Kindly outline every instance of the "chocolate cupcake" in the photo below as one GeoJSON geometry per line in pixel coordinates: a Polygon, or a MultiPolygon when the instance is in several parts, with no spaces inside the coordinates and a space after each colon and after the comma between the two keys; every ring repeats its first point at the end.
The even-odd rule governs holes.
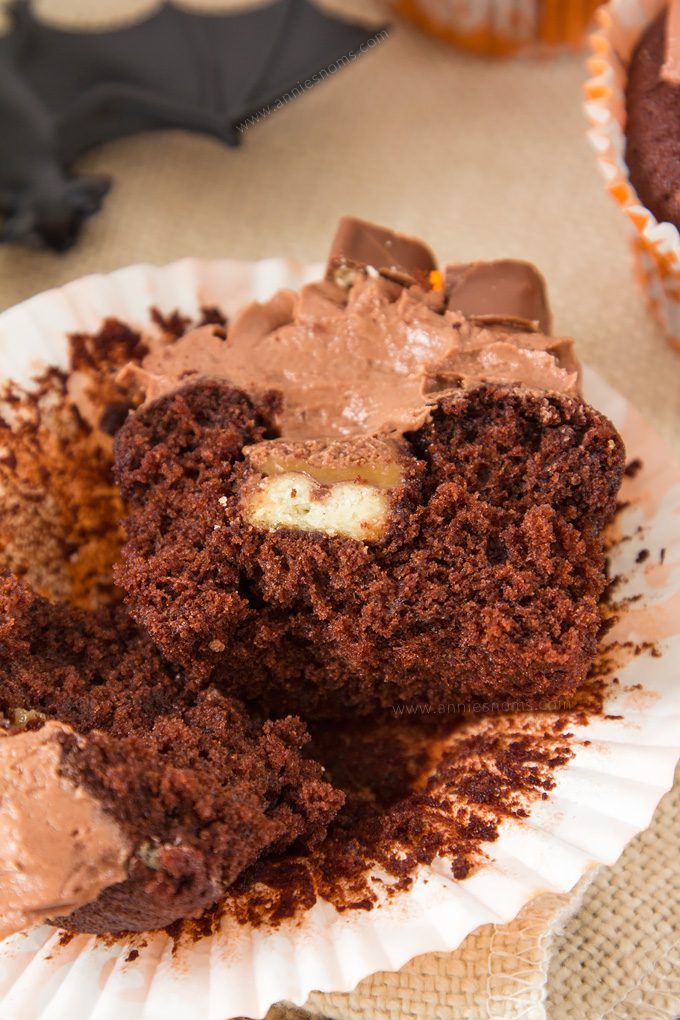
{"type": "MultiPolygon", "coordinates": [[[[571,340],[552,336],[544,281],[532,265],[510,261],[439,266],[421,241],[347,218],[340,224],[322,281],[245,306],[229,323],[212,311],[192,330],[180,316],[160,320],[162,335],[141,345],[122,326],[105,322],[89,359],[86,337],[72,338],[79,372],[96,371],[105,412],[94,414],[94,375],[73,388],[86,396],[81,409],[68,402],[68,444],[51,466],[58,475],[75,437],[86,436],[87,488],[101,488],[102,505],[68,503],[60,536],[61,488],[55,486],[48,558],[74,559],[74,536],[96,535],[106,554],[70,573],[28,569],[26,543],[9,542],[2,552],[22,576],[60,601],[51,601],[14,576],[0,580],[0,763],[8,811],[1,820],[12,863],[0,885],[6,933],[43,919],[82,932],[141,931],[197,915],[223,897],[253,866],[319,844],[344,801],[307,750],[306,720],[356,721],[374,713],[467,701],[544,708],[579,688],[592,662],[602,624],[599,603],[606,581],[601,531],[612,515],[623,470],[623,445],[613,426],[579,397],[580,374],[571,340]],[[121,591],[106,583],[106,564],[119,555],[115,508],[124,513],[125,538],[113,576],[121,591]],[[105,429],[114,433],[114,488],[105,429]]],[[[34,507],[40,461],[25,485],[5,486],[11,521],[44,520],[34,507]]],[[[6,423],[5,439],[17,451],[3,460],[3,478],[31,461],[24,428],[6,423]]],[[[43,423],[40,390],[15,417],[43,423]]]]}
{"type": "Polygon", "coordinates": [[[587,111],[592,125],[591,136],[609,192],[627,216],[638,275],[650,307],[674,345],[680,346],[680,203],[678,199],[680,176],[680,148],[677,141],[677,118],[680,111],[680,7],[676,0],[669,4],[661,0],[645,3],[641,0],[613,0],[599,11],[599,31],[592,36],[591,78],[586,87],[587,111]]]}
{"type": "Polygon", "coordinates": [[[643,34],[631,57],[626,90],[627,125],[626,132],[626,157],[631,181],[641,201],[660,222],[668,222],[680,229],[680,135],[677,128],[680,118],[680,3],[673,2],[656,17],[643,34]]]}
{"type": "Polygon", "coordinates": [[[579,398],[579,369],[569,340],[546,335],[549,317],[543,281],[533,267],[511,262],[448,266],[440,272],[425,245],[358,221],[344,220],[333,245],[325,281],[245,307],[228,328],[204,327],[149,355],[122,377],[146,391],[146,402],[116,435],[116,478],[130,511],[117,579],[132,615],[166,656],[172,656],[195,682],[212,682],[226,693],[308,717],[339,717],[410,704],[433,705],[472,698],[488,704],[511,697],[534,706],[573,692],[588,673],[602,623],[598,603],[606,583],[601,532],[613,512],[623,468],[623,445],[610,423],[579,398]]]}

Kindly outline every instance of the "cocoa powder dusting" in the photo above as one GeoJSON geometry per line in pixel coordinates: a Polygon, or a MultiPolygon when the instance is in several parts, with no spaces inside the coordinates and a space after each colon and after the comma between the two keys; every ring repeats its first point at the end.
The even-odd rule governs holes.
{"type": "Polygon", "coordinates": [[[484,845],[498,838],[500,824],[508,818],[526,818],[534,800],[545,798],[554,785],[554,772],[572,757],[567,717],[545,714],[460,718],[454,713],[443,722],[430,723],[399,718],[314,730],[310,754],[325,764],[327,778],[344,792],[348,800],[320,846],[313,851],[260,862],[240,877],[220,904],[197,921],[182,921],[168,930],[176,942],[199,939],[214,931],[225,914],[246,925],[276,925],[310,908],[320,897],[339,910],[371,910],[382,900],[409,889],[419,869],[442,857],[448,860],[453,880],[465,879],[484,859],[484,845]]]}
{"type": "MultiPolygon", "coordinates": [[[[284,859],[264,861],[245,872],[222,902],[198,921],[186,920],[168,929],[177,947],[212,934],[225,916],[252,926],[275,926],[306,911],[321,897],[340,910],[372,910],[381,900],[409,889],[420,866],[428,866],[437,856],[448,860],[453,880],[465,879],[485,860],[486,847],[497,839],[503,821],[528,817],[533,803],[546,798],[555,785],[556,773],[574,756],[573,726],[585,726],[594,717],[619,718],[605,713],[607,695],[621,686],[615,672],[640,655],[660,656],[657,644],[607,640],[607,633],[625,611],[627,600],[616,600],[616,588],[630,578],[613,577],[602,603],[601,644],[586,681],[576,693],[541,712],[475,715],[475,706],[451,705],[394,712],[393,717],[313,727],[310,753],[325,766],[329,780],[346,794],[347,803],[331,826],[325,842],[312,853],[287,855],[284,859]]],[[[609,531],[619,530],[619,520],[613,520],[609,531]]]]}

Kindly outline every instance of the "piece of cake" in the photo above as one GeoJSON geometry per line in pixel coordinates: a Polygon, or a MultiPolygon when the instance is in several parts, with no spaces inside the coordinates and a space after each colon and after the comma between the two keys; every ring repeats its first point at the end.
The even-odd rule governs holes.
{"type": "Polygon", "coordinates": [[[191,686],[181,672],[165,663],[120,607],[88,612],[50,604],[13,579],[0,581],[0,769],[3,805],[0,824],[5,859],[0,880],[0,937],[45,919],[74,931],[107,932],[154,929],[212,906],[245,869],[266,854],[280,852],[297,840],[301,846],[320,840],[344,799],[323,778],[321,767],[300,754],[308,733],[298,718],[265,723],[249,716],[241,704],[211,688],[191,686]]]}
{"type": "Polygon", "coordinates": [[[579,397],[579,371],[570,340],[546,335],[549,313],[542,277],[525,263],[504,262],[435,268],[432,253],[420,242],[358,221],[344,220],[332,248],[325,280],[244,308],[228,328],[206,326],[151,354],[123,377],[146,394],[145,403],[129,418],[116,437],[116,477],[128,506],[127,539],[116,576],[132,615],[158,647],[193,679],[278,711],[331,717],[410,704],[433,710],[464,700],[544,706],[576,690],[591,664],[602,622],[598,604],[606,583],[601,532],[613,512],[624,464],[623,444],[612,425],[579,397]]]}

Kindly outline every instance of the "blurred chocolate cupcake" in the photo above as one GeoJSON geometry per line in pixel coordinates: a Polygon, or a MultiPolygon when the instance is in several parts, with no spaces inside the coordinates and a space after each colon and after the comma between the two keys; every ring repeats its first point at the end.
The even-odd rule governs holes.
{"type": "Polygon", "coordinates": [[[673,343],[680,349],[680,139],[676,130],[680,113],[680,0],[615,0],[601,8],[598,17],[600,29],[591,39],[595,56],[590,61],[592,76],[586,87],[586,109],[592,124],[591,136],[609,191],[626,214],[631,228],[638,276],[652,310],[673,343]]]}
{"type": "Polygon", "coordinates": [[[671,3],[668,8],[663,9],[644,32],[633,53],[629,68],[626,92],[626,159],[631,181],[641,201],[660,222],[668,222],[680,229],[680,134],[677,127],[680,122],[680,3],[671,3]]]}

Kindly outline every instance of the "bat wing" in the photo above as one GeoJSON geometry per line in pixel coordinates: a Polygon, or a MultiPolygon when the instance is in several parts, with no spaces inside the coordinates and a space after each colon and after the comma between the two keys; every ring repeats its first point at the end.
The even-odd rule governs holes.
{"type": "Polygon", "coordinates": [[[245,116],[268,105],[335,61],[347,62],[374,35],[374,30],[325,14],[306,0],[283,0],[235,14],[198,14],[166,4],[146,20],[116,30],[101,32],[69,32],[37,21],[27,0],[14,5],[15,27],[11,43],[16,71],[56,121],[59,157],[67,164],[92,146],[138,131],[167,127],[178,127],[212,133],[228,144],[238,144],[238,126],[245,116]]]}
{"type": "Polygon", "coordinates": [[[44,24],[34,18],[29,0],[17,0],[11,9],[13,27],[0,41],[0,144],[0,241],[17,241],[64,250],[76,242],[83,221],[98,210],[110,183],[106,178],[75,178],[70,167],[79,154],[96,145],[134,132],[163,128],[182,128],[210,133],[232,146],[240,140],[239,124],[249,115],[269,106],[285,93],[299,94],[301,84],[318,79],[331,63],[334,71],[357,55],[373,34],[368,28],[324,14],[306,0],[277,0],[267,6],[230,15],[198,14],[165,5],[150,17],[130,26],[103,32],[70,32],[44,24]]]}
{"type": "Polygon", "coordinates": [[[306,81],[318,81],[323,71],[329,74],[352,62],[381,30],[333,17],[306,0],[280,0],[273,5],[233,17],[233,26],[224,26],[225,35],[231,32],[238,34],[239,44],[233,61],[225,72],[225,89],[232,99],[234,116],[238,119],[271,105],[280,97],[306,81]],[[252,60],[252,53],[258,53],[258,59],[252,60]]]}

